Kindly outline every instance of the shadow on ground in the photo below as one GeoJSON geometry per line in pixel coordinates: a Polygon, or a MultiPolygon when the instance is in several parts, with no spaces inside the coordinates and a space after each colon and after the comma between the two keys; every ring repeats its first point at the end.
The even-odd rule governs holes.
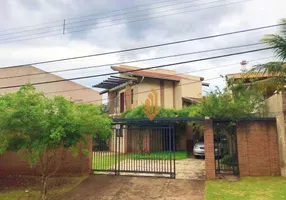
{"type": "Polygon", "coordinates": [[[176,200],[174,199],[187,200],[191,199],[194,200],[199,200],[203,199],[205,183],[204,181],[196,180],[180,180],[164,178],[134,177],[121,176],[99,175],[91,176],[75,188],[64,197],[63,200],[78,200],[82,199],[87,200],[97,200],[101,199],[108,200],[116,200],[120,199],[129,200],[134,199],[138,200],[143,199],[169,199],[176,200]]]}

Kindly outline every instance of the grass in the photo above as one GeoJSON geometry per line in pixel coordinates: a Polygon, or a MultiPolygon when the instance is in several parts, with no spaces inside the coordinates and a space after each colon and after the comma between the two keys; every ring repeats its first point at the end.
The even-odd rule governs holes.
{"type": "MultiPolygon", "coordinates": [[[[93,166],[92,164],[93,169],[95,169],[106,170],[110,168],[116,164],[117,164],[115,157],[115,154],[111,154],[113,155],[106,155],[94,156],[93,159],[93,166]]],[[[126,156],[120,156],[120,161],[125,160],[126,158],[126,156]]]]}
{"type": "MultiPolygon", "coordinates": [[[[170,152],[164,151],[160,152],[151,152],[150,154],[138,153],[121,154],[119,157],[121,162],[122,161],[127,159],[144,160],[169,160],[170,158],[170,152]]],[[[115,163],[115,154],[109,154],[111,155],[106,155],[94,156],[93,161],[93,169],[107,170],[119,162],[115,163]]],[[[176,150],[175,155],[176,160],[180,160],[185,159],[189,156],[188,155],[187,151],[177,151],[176,150]]]]}
{"type": "Polygon", "coordinates": [[[230,200],[228,199],[235,200],[279,200],[286,199],[286,178],[282,177],[242,177],[240,181],[235,182],[231,182],[224,180],[207,181],[206,183],[205,196],[205,200],[230,200]]]}
{"type": "MultiPolygon", "coordinates": [[[[150,160],[169,160],[170,158],[170,152],[164,151],[160,152],[151,152],[150,154],[136,153],[131,153],[133,159],[137,159],[139,160],[143,159],[150,160]]],[[[188,157],[188,153],[185,151],[177,151],[176,150],[175,155],[176,160],[180,160],[185,159],[188,157]]]]}
{"type": "MultiPolygon", "coordinates": [[[[40,182],[35,185],[24,185],[20,187],[13,187],[5,188],[5,190],[0,190],[0,199],[3,200],[36,200],[40,199],[40,190],[39,185],[40,187],[40,182]]],[[[63,184],[59,185],[55,184],[56,185],[51,185],[51,187],[48,191],[48,198],[51,199],[62,199],[60,198],[64,196],[64,194],[70,191],[76,186],[80,184],[81,182],[87,178],[87,176],[82,176],[84,177],[71,177],[65,178],[67,182],[63,184]]]]}

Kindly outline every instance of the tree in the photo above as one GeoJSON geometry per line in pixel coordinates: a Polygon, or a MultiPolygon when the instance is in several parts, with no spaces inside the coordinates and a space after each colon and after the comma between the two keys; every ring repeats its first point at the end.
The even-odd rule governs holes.
{"type": "Polygon", "coordinates": [[[239,83],[235,85],[232,80],[227,80],[229,86],[222,91],[218,88],[215,90],[209,93],[204,97],[200,103],[191,106],[189,116],[206,116],[218,119],[226,119],[235,121],[241,118],[259,115],[264,115],[265,111],[265,108],[263,100],[263,93],[252,88],[250,88],[239,83]]]}
{"type": "Polygon", "coordinates": [[[76,146],[80,141],[86,143],[86,135],[94,136],[99,134],[107,136],[111,134],[111,122],[107,115],[103,115],[100,106],[89,104],[81,104],[73,103],[60,96],[52,98],[45,97],[42,93],[37,93],[31,85],[24,85],[15,93],[6,94],[0,97],[0,128],[1,132],[0,136],[1,142],[0,153],[6,150],[18,152],[21,156],[33,166],[39,164],[39,171],[42,177],[41,192],[41,199],[45,200],[47,195],[47,184],[48,178],[55,174],[58,170],[68,151],[71,151],[76,158],[78,152],[76,146]],[[61,157],[61,162],[56,165],[56,154],[61,157]]]}
{"type": "Polygon", "coordinates": [[[258,80],[254,81],[252,85],[257,86],[258,89],[263,90],[266,92],[276,90],[283,90],[286,83],[285,77],[286,73],[286,23],[286,19],[281,19],[281,25],[282,23],[280,34],[271,34],[265,35],[261,42],[263,42],[274,48],[274,51],[277,58],[281,60],[280,62],[271,62],[259,65],[254,66],[250,71],[250,73],[259,72],[257,75],[258,80]],[[263,74],[267,74],[268,78],[260,80],[259,79],[261,75],[261,73],[263,74]]]}

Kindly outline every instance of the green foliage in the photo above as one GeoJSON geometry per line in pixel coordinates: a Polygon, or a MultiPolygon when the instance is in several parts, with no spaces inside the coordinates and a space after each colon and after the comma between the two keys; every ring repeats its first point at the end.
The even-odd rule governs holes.
{"type": "Polygon", "coordinates": [[[254,66],[250,71],[250,73],[259,72],[264,74],[266,73],[270,76],[266,79],[259,80],[259,74],[257,74],[257,80],[253,81],[253,85],[258,89],[260,90],[268,93],[273,92],[276,90],[280,91],[283,90],[286,83],[285,79],[286,73],[286,23],[286,19],[282,19],[281,21],[282,27],[281,25],[281,30],[279,34],[271,34],[265,35],[261,42],[263,42],[267,44],[271,47],[273,47],[276,57],[282,61],[283,62],[271,62],[254,66]]]}
{"type": "Polygon", "coordinates": [[[284,85],[286,84],[285,78],[286,74],[286,63],[284,62],[271,62],[267,63],[253,66],[251,70],[247,73],[246,72],[246,76],[249,74],[255,76],[255,72],[257,77],[251,79],[251,85],[258,90],[265,92],[263,93],[268,93],[272,92],[272,93],[276,90],[280,91],[284,89],[284,85]],[[259,78],[260,74],[266,74],[269,76],[265,79],[263,79],[259,78]]]}
{"type": "Polygon", "coordinates": [[[229,85],[229,88],[227,88],[222,91],[217,88],[216,90],[209,93],[204,97],[201,102],[195,105],[191,106],[189,116],[206,116],[218,119],[230,119],[235,121],[240,118],[261,115],[265,112],[265,107],[263,101],[263,94],[260,92],[249,88],[245,88],[240,85],[229,85]]]}
{"type": "Polygon", "coordinates": [[[271,34],[265,35],[262,41],[272,47],[274,47],[274,50],[278,58],[282,59],[282,61],[285,61],[286,59],[286,19],[281,19],[281,25],[282,23],[280,34],[271,34]]]}
{"type": "MultiPolygon", "coordinates": [[[[160,118],[175,117],[187,117],[189,113],[189,107],[186,107],[180,110],[172,109],[165,108],[159,107],[159,112],[156,118],[160,118]]],[[[136,108],[125,111],[121,116],[125,118],[146,118],[146,114],[143,111],[144,105],[141,105],[136,108]]]]}
{"type": "Polygon", "coordinates": [[[237,164],[237,156],[235,154],[231,153],[230,154],[226,154],[221,160],[221,164],[224,164],[230,166],[236,166],[237,164]]]}
{"type": "MultiPolygon", "coordinates": [[[[100,106],[89,104],[79,104],[73,103],[60,96],[52,98],[45,97],[42,93],[37,93],[33,87],[27,84],[21,87],[18,92],[6,94],[0,97],[0,134],[1,144],[4,142],[6,150],[15,151],[19,152],[23,157],[26,160],[32,165],[39,161],[44,154],[53,157],[53,152],[61,147],[72,150],[73,154],[76,155],[76,144],[81,141],[85,143],[85,136],[88,134],[94,136],[99,134],[107,136],[111,134],[110,126],[111,122],[107,115],[103,115],[100,106]]],[[[4,152],[2,144],[0,149],[2,153],[4,152]]]]}
{"type": "MultiPolygon", "coordinates": [[[[132,153],[128,155],[127,154],[127,158],[129,155],[131,159],[140,160],[169,160],[170,158],[170,152],[166,151],[162,151],[160,152],[151,152],[150,154],[140,153],[132,153]]],[[[188,154],[187,151],[176,151],[175,154],[175,158],[176,160],[180,160],[188,158],[188,154]]]]}

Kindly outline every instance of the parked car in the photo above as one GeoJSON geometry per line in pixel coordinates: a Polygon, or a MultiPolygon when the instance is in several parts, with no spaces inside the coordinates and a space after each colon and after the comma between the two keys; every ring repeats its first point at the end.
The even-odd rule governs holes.
{"type": "MultiPolygon", "coordinates": [[[[193,149],[193,153],[195,158],[203,157],[205,156],[204,141],[204,137],[202,136],[195,144],[193,149]]],[[[218,157],[222,154],[220,153],[223,152],[223,149],[221,145],[219,145],[219,139],[215,137],[214,139],[215,141],[214,140],[215,152],[215,156],[218,157]],[[219,148],[220,146],[220,150],[219,148]]],[[[220,140],[226,140],[226,138],[221,139],[220,137],[220,140]]]]}

